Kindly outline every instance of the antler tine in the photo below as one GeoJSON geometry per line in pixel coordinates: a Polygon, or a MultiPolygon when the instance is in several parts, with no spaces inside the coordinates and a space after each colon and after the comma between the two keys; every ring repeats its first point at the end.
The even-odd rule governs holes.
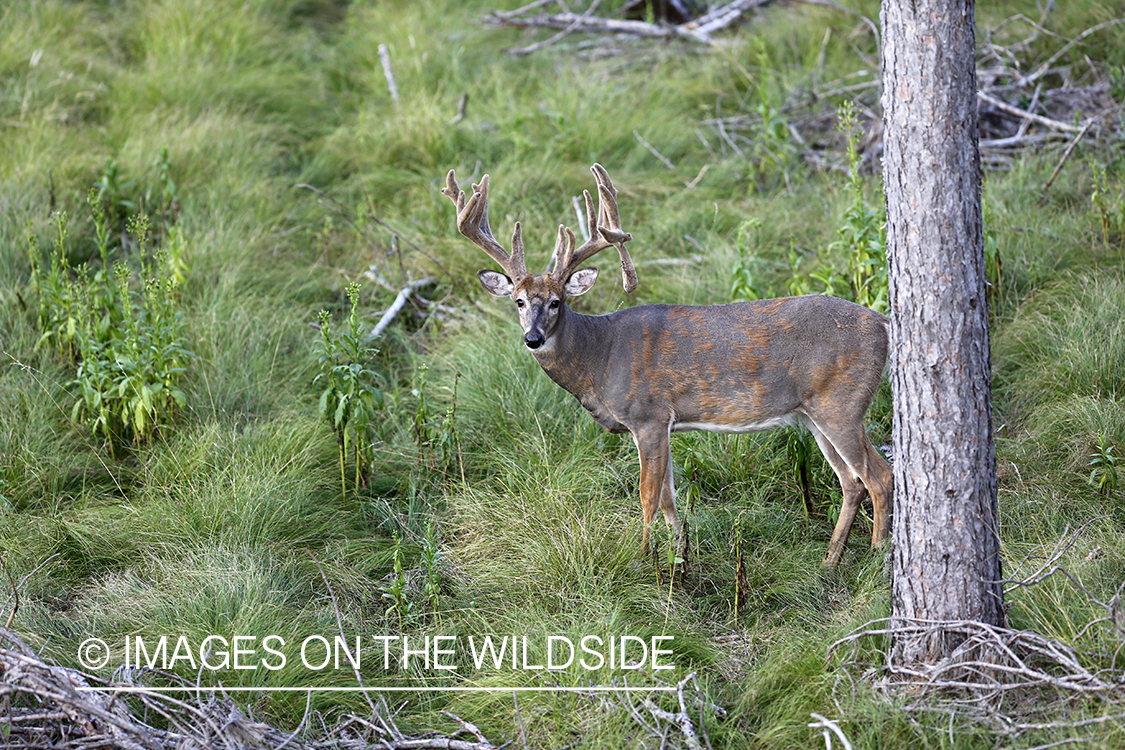
{"type": "Polygon", "coordinates": [[[557,231],[556,244],[547,271],[551,275],[559,277],[561,272],[567,271],[561,278],[564,282],[566,277],[569,273],[569,269],[574,265],[572,259],[575,246],[575,238],[573,232],[567,227],[560,224],[557,231]]]}
{"type": "Polygon", "coordinates": [[[637,286],[637,278],[634,266],[624,243],[632,239],[631,234],[622,230],[616,199],[617,193],[607,172],[600,164],[595,163],[591,168],[597,182],[599,197],[597,215],[594,214],[592,199],[588,191],[584,191],[584,195],[590,238],[579,247],[571,252],[569,262],[564,265],[556,262],[556,268],[562,269],[562,276],[567,276],[579,265],[597,253],[609,247],[617,247],[621,260],[623,286],[626,292],[633,292],[637,286]]]}
{"type": "Polygon", "coordinates": [[[465,193],[459,189],[454,170],[450,170],[447,176],[447,185],[441,191],[454,202],[457,210],[457,225],[459,232],[483,250],[504,269],[514,281],[527,275],[524,263],[523,245],[518,221],[513,234],[513,254],[508,254],[493,236],[488,219],[488,198],[489,176],[485,174],[480,183],[472,185],[473,194],[466,200],[465,193]]]}

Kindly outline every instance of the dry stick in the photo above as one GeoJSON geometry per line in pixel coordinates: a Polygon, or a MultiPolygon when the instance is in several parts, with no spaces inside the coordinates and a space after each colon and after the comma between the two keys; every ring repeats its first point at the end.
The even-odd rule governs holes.
{"type": "Polygon", "coordinates": [[[385,44],[378,44],[378,52],[391,97],[393,102],[397,106],[399,102],[399,95],[391,64],[388,48],[385,44]]]}
{"type": "Polygon", "coordinates": [[[0,566],[2,566],[7,576],[12,588],[12,597],[14,601],[12,609],[7,619],[4,627],[8,630],[11,626],[19,609],[19,599],[18,588],[9,568],[4,561],[2,556],[0,556],[0,566]]]}
{"type": "Polygon", "coordinates": [[[420,288],[433,283],[436,279],[432,276],[408,283],[399,293],[392,304],[382,316],[367,338],[370,340],[379,337],[403,308],[411,295],[420,288]]]}
{"type": "Polygon", "coordinates": [[[541,42],[535,43],[523,48],[507,50],[508,54],[519,57],[528,55],[553,44],[564,38],[577,29],[582,22],[592,16],[600,3],[600,0],[593,0],[589,7],[569,26],[547,39],[541,42]]]}
{"type": "Polygon", "coordinates": [[[807,726],[814,729],[821,729],[828,750],[832,749],[831,733],[836,735],[844,745],[845,750],[853,750],[853,746],[835,721],[828,719],[820,714],[811,712],[810,716],[817,721],[808,724],[807,726]]]}
{"type": "Polygon", "coordinates": [[[305,727],[311,712],[311,699],[313,691],[309,690],[306,694],[306,707],[304,713],[300,722],[291,734],[280,744],[273,750],[281,750],[291,743],[305,727]]]}
{"type": "Polygon", "coordinates": [[[571,31],[580,31],[588,33],[623,33],[641,37],[667,39],[677,36],[710,45],[710,39],[692,30],[681,26],[665,27],[640,21],[608,19],[597,17],[584,18],[582,15],[573,13],[559,13],[548,16],[539,16],[529,19],[509,17],[486,16],[481,20],[485,23],[496,26],[537,27],[565,29],[577,24],[571,31]]]}
{"type": "Polygon", "coordinates": [[[717,9],[684,26],[694,26],[697,32],[708,37],[714,33],[734,23],[746,11],[752,8],[768,4],[772,0],[737,0],[717,9]]]}
{"type": "Polygon", "coordinates": [[[344,649],[350,663],[359,686],[364,689],[362,693],[372,711],[372,715],[382,723],[389,734],[393,737],[397,734],[390,729],[378,714],[376,707],[367,690],[355,661],[347,644],[347,639],[344,632],[342,618],[334,592],[319,561],[312,551],[306,548],[306,552],[313,560],[325,585],[330,597],[344,649]]]}
{"type": "MultiPolygon", "coordinates": [[[[1001,584],[1014,584],[1003,591],[1005,595],[1018,588],[1032,585],[1044,579],[1042,575],[1049,567],[1054,567],[1058,560],[1071,548],[1093,523],[1109,518],[1108,514],[1090,518],[1072,533],[1067,526],[1062,535],[1044,561],[1034,573],[1019,579],[1005,579],[1000,581],[1001,584]]],[[[1019,567],[1031,558],[1030,554],[1015,566],[1019,567]]],[[[1085,593],[1089,596],[1089,592],[1084,589],[1085,593]]]]}
{"type": "Polygon", "coordinates": [[[536,1],[520,8],[509,11],[504,11],[495,10],[491,13],[498,18],[504,19],[514,17],[550,4],[558,1],[556,0],[534,0],[536,1]]]}
{"type": "Polygon", "coordinates": [[[481,747],[493,748],[493,746],[487,739],[479,728],[474,723],[469,722],[450,712],[443,710],[441,713],[445,716],[452,719],[460,724],[463,731],[468,731],[476,737],[481,747]]]}
{"type": "MultiPolygon", "coordinates": [[[[1009,138],[993,139],[989,140],[989,145],[994,148],[998,148],[1005,147],[1009,145],[1016,145],[1022,142],[1031,123],[1030,119],[1022,118],[1016,134],[1009,138]]],[[[1042,88],[1042,84],[1037,84],[1036,88],[1031,101],[1026,111],[1033,113],[1038,104],[1042,88]]]]}
{"type": "Polygon", "coordinates": [[[694,179],[684,184],[688,190],[693,189],[697,186],[711,166],[710,164],[705,164],[694,179]]]}
{"type": "MultiPolygon", "coordinates": [[[[1027,119],[1055,130],[1072,133],[1076,133],[1083,129],[1020,109],[994,97],[983,91],[978,91],[978,98],[983,101],[999,109],[1015,116],[1027,119]]],[[[1088,127],[1091,122],[1087,122],[1084,127],[1088,127]]]]}
{"type": "Polygon", "coordinates": [[[702,750],[702,746],[696,733],[690,716],[683,712],[673,713],[659,708],[649,696],[644,703],[645,707],[655,718],[676,726],[680,729],[687,747],[691,750],[702,750]]]}
{"type": "Polygon", "coordinates": [[[637,130],[633,130],[633,133],[636,139],[651,153],[662,162],[665,166],[671,170],[675,171],[675,165],[658,151],[646,140],[641,136],[637,130]]]}
{"type": "Polygon", "coordinates": [[[1059,50],[1046,61],[1033,73],[1019,83],[1024,84],[1033,82],[1037,80],[1048,72],[1051,66],[1067,52],[1071,48],[1090,35],[1106,28],[1125,23],[1125,18],[1117,18],[1101,23],[1089,28],[1070,41],[1059,50]]]}
{"type": "Polygon", "coordinates": [[[1073,140],[1069,143],[1060,160],[1054,169],[1050,177],[1044,185],[1043,189],[1048,190],[1077,145],[1082,139],[1091,126],[1096,122],[1097,118],[1091,118],[1082,128],[1073,140]]]}
{"type": "Polygon", "coordinates": [[[518,698],[518,692],[513,689],[513,695],[514,707],[520,732],[522,743],[524,750],[528,750],[528,746],[526,734],[522,716],[519,709],[518,698]]]}
{"type": "MultiPolygon", "coordinates": [[[[708,13],[693,21],[674,26],[664,26],[640,21],[609,19],[592,16],[589,8],[582,14],[567,12],[529,18],[519,18],[522,13],[540,7],[547,3],[534,3],[516,11],[506,12],[494,11],[482,19],[486,24],[526,27],[541,27],[562,29],[563,33],[543,43],[526,48],[529,53],[555,42],[567,34],[577,31],[592,33],[622,33],[651,38],[667,38],[678,37],[709,45],[713,44],[712,34],[734,23],[749,9],[768,4],[772,0],[735,0],[708,13]]],[[[819,3],[837,7],[828,0],[819,3]]]]}
{"type": "Polygon", "coordinates": [[[451,119],[449,124],[456,124],[462,121],[466,116],[469,99],[469,93],[464,93],[459,102],[456,115],[451,119]]]}
{"type": "Polygon", "coordinates": [[[572,207],[575,212],[577,220],[577,224],[585,242],[590,239],[587,219],[581,202],[578,196],[572,196],[572,207]]]}

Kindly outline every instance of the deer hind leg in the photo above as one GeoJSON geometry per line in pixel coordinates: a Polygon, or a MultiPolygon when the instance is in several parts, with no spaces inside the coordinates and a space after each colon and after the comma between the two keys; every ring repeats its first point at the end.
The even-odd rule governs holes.
{"type": "Polygon", "coordinates": [[[893,482],[890,466],[869,440],[860,422],[858,427],[834,429],[832,425],[807,419],[805,423],[813,434],[820,448],[839,479],[843,493],[842,508],[824,560],[825,564],[834,566],[838,564],[849,536],[852,524],[865,495],[871,494],[874,514],[872,546],[877,546],[888,536],[890,525],[890,505],[893,482]]]}
{"type": "Polygon", "coordinates": [[[667,427],[653,429],[642,429],[632,432],[640,457],[640,491],[644,517],[644,525],[642,535],[642,554],[647,555],[649,536],[657,508],[660,508],[667,523],[672,526],[677,540],[680,540],[680,524],[675,504],[669,431],[667,427]]]}

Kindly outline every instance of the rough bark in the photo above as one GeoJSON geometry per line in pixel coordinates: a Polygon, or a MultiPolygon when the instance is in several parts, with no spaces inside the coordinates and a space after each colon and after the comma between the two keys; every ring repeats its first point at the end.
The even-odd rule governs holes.
{"type": "MultiPolygon", "coordinates": [[[[891,315],[892,383],[894,395],[894,486],[892,619],[901,625],[913,620],[973,620],[1003,624],[994,451],[992,436],[988,321],[982,227],[972,0],[884,0],[882,13],[885,147],[884,160],[891,315]]],[[[896,664],[929,663],[949,654],[961,638],[941,630],[924,642],[899,638],[890,657],[896,664]]]]}

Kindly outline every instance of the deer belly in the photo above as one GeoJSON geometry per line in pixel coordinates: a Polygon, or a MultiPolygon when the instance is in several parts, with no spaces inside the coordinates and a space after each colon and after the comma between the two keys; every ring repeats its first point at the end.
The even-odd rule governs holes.
{"type": "Polygon", "coordinates": [[[671,432],[683,432],[696,430],[720,433],[734,433],[738,434],[765,431],[778,427],[798,424],[798,415],[795,411],[790,413],[756,420],[709,421],[697,420],[674,421],[671,426],[671,432]]]}

